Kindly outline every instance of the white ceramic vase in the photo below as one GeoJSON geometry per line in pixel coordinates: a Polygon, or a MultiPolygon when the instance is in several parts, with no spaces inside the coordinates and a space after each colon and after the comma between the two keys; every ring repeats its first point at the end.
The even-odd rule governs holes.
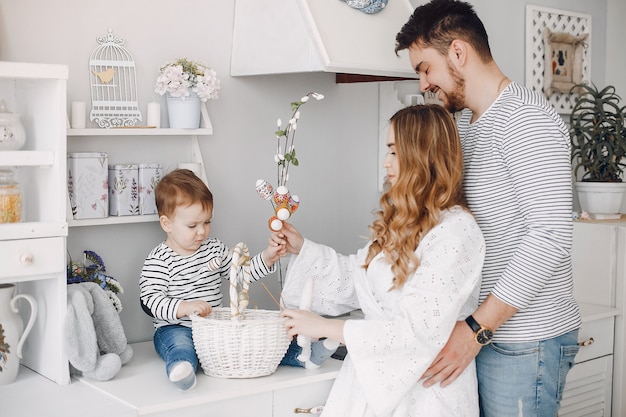
{"type": "Polygon", "coordinates": [[[581,209],[590,214],[593,219],[619,219],[621,216],[620,211],[623,200],[626,193],[626,182],[576,182],[575,185],[581,209]]]}
{"type": "Polygon", "coordinates": [[[173,97],[168,93],[166,96],[168,116],[169,123],[169,127],[173,129],[184,128],[197,129],[200,127],[201,111],[201,101],[197,94],[191,91],[189,97],[173,97]]]}
{"type": "Polygon", "coordinates": [[[18,375],[20,360],[22,357],[22,348],[26,338],[31,330],[37,315],[37,303],[33,296],[25,294],[19,294],[14,296],[15,288],[15,284],[0,284],[0,385],[5,385],[14,382],[18,375]],[[25,299],[30,305],[30,316],[25,331],[23,324],[17,305],[18,299],[25,299]]]}

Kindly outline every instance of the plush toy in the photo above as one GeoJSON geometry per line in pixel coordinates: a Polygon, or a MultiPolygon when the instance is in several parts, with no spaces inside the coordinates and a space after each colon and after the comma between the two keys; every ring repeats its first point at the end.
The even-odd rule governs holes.
{"type": "Polygon", "coordinates": [[[118,314],[110,299],[102,288],[94,282],[83,282],[67,285],[67,311],[65,333],[66,350],[70,364],[71,375],[82,376],[100,381],[107,381],[114,377],[119,371],[122,365],[127,363],[132,358],[133,352],[132,347],[128,343],[118,314]]]}

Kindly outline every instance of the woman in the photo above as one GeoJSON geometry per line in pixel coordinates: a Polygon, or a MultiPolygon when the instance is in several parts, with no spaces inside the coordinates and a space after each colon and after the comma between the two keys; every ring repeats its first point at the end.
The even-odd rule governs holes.
{"type": "Polygon", "coordinates": [[[447,340],[458,319],[462,320],[476,308],[484,253],[484,240],[481,232],[465,204],[462,192],[463,167],[460,140],[450,112],[437,105],[419,105],[402,109],[391,118],[387,142],[388,153],[384,163],[390,187],[382,195],[368,244],[354,255],[342,256],[331,248],[304,239],[292,225],[288,224],[274,236],[276,243],[284,245],[281,252],[294,254],[290,262],[283,296],[288,305],[297,305],[305,281],[312,275],[314,282],[313,312],[334,316],[359,308],[364,312],[364,320],[345,320],[329,319],[304,310],[288,309],[282,312],[290,337],[298,334],[313,338],[327,338],[345,343],[348,353],[321,416],[430,416],[478,416],[477,384],[474,366],[468,367],[454,383],[444,389],[438,385],[426,389],[418,381],[447,340]]]}

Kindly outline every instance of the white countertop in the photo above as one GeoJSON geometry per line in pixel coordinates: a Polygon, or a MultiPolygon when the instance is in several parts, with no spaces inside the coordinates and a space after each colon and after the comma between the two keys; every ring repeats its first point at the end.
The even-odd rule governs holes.
{"type": "Polygon", "coordinates": [[[137,410],[139,415],[147,414],[198,405],[280,389],[323,380],[334,379],[343,362],[329,358],[318,370],[307,370],[299,367],[279,366],[274,374],[263,377],[244,379],[226,379],[210,377],[199,370],[197,375],[197,387],[187,392],[178,391],[167,378],[165,372],[165,364],[158,356],[151,342],[133,344],[134,354],[133,359],[123,367],[112,381],[100,382],[82,378],[80,382],[116,398],[137,410]]]}
{"type": "Polygon", "coordinates": [[[96,391],[87,385],[75,381],[69,385],[59,385],[27,368],[21,366],[16,381],[10,384],[0,386],[0,417],[112,417],[137,417],[136,411],[120,402],[96,391]]]}
{"type": "Polygon", "coordinates": [[[279,366],[274,374],[263,377],[247,379],[225,379],[210,377],[199,370],[197,376],[197,386],[192,390],[185,392],[177,390],[168,380],[165,373],[165,365],[155,352],[152,342],[133,343],[134,356],[112,380],[103,382],[90,380],[86,378],[73,379],[71,385],[61,386],[37,374],[25,367],[21,367],[17,380],[11,384],[0,387],[0,417],[130,417],[195,406],[223,400],[246,396],[335,378],[343,362],[329,358],[318,370],[307,370],[299,367],[279,366]]]}
{"type": "MultiPolygon", "coordinates": [[[[27,368],[21,367],[17,380],[12,384],[0,386],[0,417],[131,417],[196,406],[204,404],[262,393],[335,378],[341,366],[341,361],[329,359],[318,370],[308,370],[296,367],[280,366],[274,374],[263,377],[247,379],[224,379],[209,377],[199,370],[196,388],[187,392],[178,391],[168,380],[165,374],[164,363],[155,352],[152,342],[133,343],[134,356],[111,381],[99,382],[84,378],[72,380],[70,385],[61,386],[41,376],[27,368]]],[[[618,314],[618,310],[609,307],[580,303],[583,323],[618,314]]]]}

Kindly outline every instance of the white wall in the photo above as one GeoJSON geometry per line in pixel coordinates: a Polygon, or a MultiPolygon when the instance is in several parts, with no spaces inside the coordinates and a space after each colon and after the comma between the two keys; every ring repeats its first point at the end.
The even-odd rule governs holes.
{"type": "MultiPolygon", "coordinates": [[[[378,86],[374,84],[335,84],[333,74],[303,74],[234,78],[229,76],[229,67],[234,0],[112,0],[102,3],[79,0],[3,0],[0,4],[0,60],[69,64],[68,100],[90,101],[88,82],[88,59],[97,44],[95,40],[111,27],[116,35],[124,38],[137,66],[139,99],[145,117],[145,105],[154,98],[153,87],[158,67],[166,61],[185,56],[202,60],[215,68],[222,83],[220,99],[208,103],[214,129],[214,136],[201,139],[201,147],[215,201],[212,233],[229,245],[245,240],[254,253],[264,248],[268,237],[267,220],[271,213],[271,205],[260,200],[253,188],[257,177],[275,181],[274,134],[276,119],[289,117],[289,103],[310,91],[322,92],[327,99],[303,106],[296,145],[301,164],[291,171],[290,189],[301,197],[302,204],[292,221],[306,237],[332,245],[344,253],[352,252],[362,245],[379,198],[377,190],[378,144],[378,86]]],[[[94,250],[103,257],[109,274],[121,280],[124,286],[122,318],[130,341],[150,340],[152,332],[150,321],[138,308],[137,281],[144,257],[163,237],[157,223],[69,229],[68,249],[75,258],[85,249],[94,250]]],[[[476,9],[485,21],[495,57],[505,72],[515,81],[524,83],[524,60],[525,0],[475,0],[476,9]]],[[[606,48],[605,35],[607,2],[624,12],[619,0],[543,0],[534,3],[551,7],[593,14],[593,72],[596,82],[604,83],[606,48]]],[[[263,309],[275,307],[259,285],[250,298],[263,309]]],[[[269,281],[275,295],[280,292],[274,276],[269,281]]]]}

